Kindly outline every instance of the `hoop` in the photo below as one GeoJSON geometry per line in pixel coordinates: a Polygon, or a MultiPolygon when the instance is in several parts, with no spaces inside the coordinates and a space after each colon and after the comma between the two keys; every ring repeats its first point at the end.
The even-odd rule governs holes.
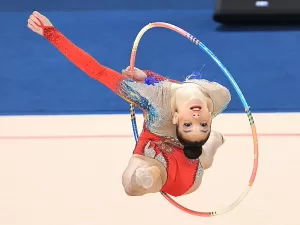
{"type": "MultiPolygon", "coordinates": [[[[162,192],[161,193],[171,204],[183,211],[190,214],[197,216],[205,217],[209,217],[219,215],[228,212],[237,206],[246,196],[249,192],[255,180],[258,167],[258,158],[259,154],[258,147],[258,141],[255,123],[248,104],[242,92],[239,87],[230,73],[217,57],[201,42],[193,36],[187,32],[182,29],[171,24],[160,22],[155,22],[147,25],[141,29],[136,38],[133,45],[130,61],[130,69],[133,70],[134,68],[135,61],[138,45],[141,39],[145,32],[152,28],[157,27],[166,28],[174,31],[180,34],[188,39],[196,45],[200,47],[207,55],[211,57],[214,61],[220,68],[231,83],[239,97],[243,105],[249,121],[251,128],[253,140],[254,148],[254,156],[253,167],[251,175],[246,189],[239,198],[226,208],[210,212],[200,212],[189,209],[183,206],[178,203],[166,193],[162,192]]],[[[136,122],[135,112],[134,108],[132,104],[130,104],[131,119],[134,136],[136,141],[138,141],[138,132],[136,122]]]]}

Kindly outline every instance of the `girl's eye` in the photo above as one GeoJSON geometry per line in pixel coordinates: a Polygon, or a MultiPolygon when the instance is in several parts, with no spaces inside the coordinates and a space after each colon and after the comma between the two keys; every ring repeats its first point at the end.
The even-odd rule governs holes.
{"type": "Polygon", "coordinates": [[[206,122],[202,122],[204,123],[201,123],[202,128],[203,127],[207,127],[208,124],[206,122]]]}
{"type": "Polygon", "coordinates": [[[184,123],[185,128],[186,127],[190,127],[191,125],[191,123],[184,123]]]}

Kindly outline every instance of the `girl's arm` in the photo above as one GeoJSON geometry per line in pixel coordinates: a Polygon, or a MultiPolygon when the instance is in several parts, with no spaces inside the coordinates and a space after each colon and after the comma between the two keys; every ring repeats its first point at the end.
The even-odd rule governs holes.
{"type": "Polygon", "coordinates": [[[43,27],[43,36],[52,44],[68,59],[75,65],[89,76],[94,79],[100,82],[124,99],[128,102],[139,108],[143,110],[149,110],[149,102],[146,98],[148,94],[152,92],[156,92],[156,88],[151,85],[143,84],[144,83],[137,84],[119,73],[109,68],[102,65],[95,59],[90,55],[78,47],[65,37],[59,30],[54,27],[50,26],[51,27],[43,27]]]}
{"type": "Polygon", "coordinates": [[[54,27],[44,27],[43,29],[44,33],[44,37],[52,44],[68,59],[76,66],[89,76],[94,79],[100,82],[116,93],[118,93],[118,88],[121,82],[126,78],[119,73],[109,68],[102,65],[95,59],[90,55],[78,47],[65,37],[59,30],[54,27]]]}
{"type": "Polygon", "coordinates": [[[27,25],[30,30],[44,37],[51,43],[69,60],[80,69],[92,78],[100,82],[124,99],[129,102],[140,108],[140,109],[148,111],[156,106],[160,105],[166,93],[170,92],[170,82],[164,82],[154,85],[148,85],[144,83],[135,82],[129,79],[117,72],[109,68],[102,65],[90,55],[78,47],[69,40],[57,29],[53,25],[47,17],[35,11],[29,16],[27,25]]]}

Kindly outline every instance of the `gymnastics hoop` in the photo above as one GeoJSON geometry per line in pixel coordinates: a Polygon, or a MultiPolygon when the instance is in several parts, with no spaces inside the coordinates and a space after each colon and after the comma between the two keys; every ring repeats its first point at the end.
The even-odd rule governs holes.
{"type": "MultiPolygon", "coordinates": [[[[171,204],[183,211],[190,214],[197,216],[206,217],[210,217],[218,215],[223,214],[230,211],[238,205],[239,205],[249,192],[255,180],[258,167],[258,158],[259,154],[258,147],[258,140],[255,123],[249,106],[242,92],[239,87],[230,73],[217,57],[201,42],[196,38],[189,33],[182,29],[171,24],[166,23],[162,22],[155,22],[147,25],[141,29],[136,38],[133,45],[130,61],[130,70],[133,70],[134,68],[135,61],[138,45],[143,35],[150,29],[156,27],[166,28],[174,31],[180,34],[188,39],[196,45],[200,47],[207,55],[211,57],[214,61],[220,68],[229,80],[237,93],[243,105],[249,121],[251,128],[254,146],[254,159],[252,172],[246,189],[237,200],[227,207],[223,209],[209,212],[201,212],[192,210],[183,206],[178,203],[166,193],[162,192],[161,193],[171,204]]],[[[138,140],[138,133],[135,114],[134,105],[130,104],[131,119],[134,136],[136,143],[138,140]]]]}

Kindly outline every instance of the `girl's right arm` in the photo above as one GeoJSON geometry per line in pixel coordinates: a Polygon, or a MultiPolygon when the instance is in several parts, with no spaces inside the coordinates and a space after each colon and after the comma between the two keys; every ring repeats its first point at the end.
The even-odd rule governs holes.
{"type": "Polygon", "coordinates": [[[154,86],[132,81],[119,73],[111,69],[100,64],[99,62],[86,52],[75,45],[56,28],[52,24],[46,17],[35,11],[30,17],[28,21],[28,27],[35,32],[43,36],[52,44],[68,59],[76,66],[89,76],[103,84],[128,102],[143,110],[147,111],[160,99],[156,96],[160,89],[160,87],[156,85],[154,86]]]}

